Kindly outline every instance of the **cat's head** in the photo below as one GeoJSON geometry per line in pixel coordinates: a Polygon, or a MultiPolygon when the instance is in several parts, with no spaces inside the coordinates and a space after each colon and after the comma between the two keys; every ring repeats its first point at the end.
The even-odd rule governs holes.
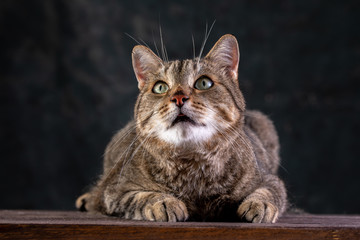
{"type": "Polygon", "coordinates": [[[238,85],[239,48],[236,38],[231,35],[223,35],[204,58],[187,60],[163,61],[148,48],[144,46],[135,46],[132,53],[132,61],[140,92],[135,108],[135,118],[138,132],[144,137],[153,137],[174,145],[189,144],[200,144],[208,141],[216,135],[234,131],[234,126],[242,119],[245,108],[245,102],[238,85]]]}

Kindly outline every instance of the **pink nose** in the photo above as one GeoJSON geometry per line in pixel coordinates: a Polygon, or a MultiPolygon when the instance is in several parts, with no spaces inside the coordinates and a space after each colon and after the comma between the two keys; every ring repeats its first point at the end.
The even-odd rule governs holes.
{"type": "Polygon", "coordinates": [[[190,98],[188,97],[183,94],[178,94],[174,95],[171,99],[171,101],[175,103],[178,107],[182,107],[184,105],[185,101],[186,101],[190,98]]]}

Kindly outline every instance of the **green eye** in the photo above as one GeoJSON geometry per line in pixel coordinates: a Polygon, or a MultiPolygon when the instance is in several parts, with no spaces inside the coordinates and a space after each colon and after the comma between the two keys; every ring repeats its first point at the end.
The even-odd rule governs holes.
{"type": "Polygon", "coordinates": [[[165,82],[161,81],[157,81],[152,90],[154,92],[152,93],[161,94],[166,93],[169,89],[168,85],[165,82]]]}
{"type": "Polygon", "coordinates": [[[194,87],[199,90],[206,90],[212,87],[214,83],[213,82],[212,80],[206,77],[200,77],[195,83],[194,87]]]}

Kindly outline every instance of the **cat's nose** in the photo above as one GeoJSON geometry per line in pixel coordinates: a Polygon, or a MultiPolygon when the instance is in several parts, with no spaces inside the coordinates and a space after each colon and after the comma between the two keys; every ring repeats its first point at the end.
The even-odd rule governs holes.
{"type": "Polygon", "coordinates": [[[178,107],[182,107],[184,104],[184,103],[190,98],[182,93],[178,94],[175,94],[171,99],[171,101],[175,103],[178,107]]]}

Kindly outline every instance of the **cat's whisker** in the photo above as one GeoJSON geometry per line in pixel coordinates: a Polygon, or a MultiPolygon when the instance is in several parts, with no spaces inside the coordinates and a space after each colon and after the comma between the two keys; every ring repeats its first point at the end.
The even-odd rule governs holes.
{"type": "MultiPolygon", "coordinates": [[[[151,132],[147,134],[147,135],[142,142],[141,141],[138,147],[137,145],[137,147],[133,152],[130,158],[125,161],[119,174],[120,178],[122,175],[122,173],[125,168],[131,161],[137,153],[138,151],[149,138],[153,133],[154,131],[151,132]]],[[[135,139],[138,140],[140,136],[135,139]]]]}
{"type": "Polygon", "coordinates": [[[143,44],[139,42],[136,38],[125,32],[124,34],[126,35],[133,40],[139,45],[143,45],[143,44]]]}
{"type": "MultiPolygon", "coordinates": [[[[143,121],[150,116],[152,116],[157,113],[152,112],[147,116],[143,118],[145,119],[141,120],[140,119],[140,123],[135,123],[134,126],[133,126],[129,129],[123,134],[122,138],[118,138],[113,144],[112,142],[112,147],[111,145],[109,149],[108,147],[108,152],[110,152],[114,149],[112,148],[116,148],[118,145],[119,144],[123,142],[129,134],[133,132],[141,123],[143,121]]],[[[104,155],[107,153],[104,153],[103,156],[104,158],[104,155]]]]}
{"type": "MultiPolygon", "coordinates": [[[[108,175],[110,175],[112,171],[114,171],[115,170],[119,162],[125,158],[122,157],[126,157],[131,149],[132,149],[132,147],[135,143],[140,137],[139,135],[136,135],[135,139],[131,142],[125,151],[119,156],[117,161],[113,166],[108,172],[108,175]]],[[[126,137],[127,136],[131,133],[140,125],[142,121],[140,119],[140,123],[134,124],[134,126],[128,130],[122,138],[117,139],[115,143],[109,148],[107,152],[110,152],[120,144],[126,137]]],[[[156,111],[149,114],[150,115],[154,116],[155,115],[159,113],[156,111]]],[[[153,131],[149,133],[152,134],[153,134],[154,131],[153,131]]],[[[143,118],[145,119],[149,116],[147,116],[143,118]]],[[[123,169],[125,164],[124,163],[122,168],[123,169]]],[[[105,152],[104,154],[106,154],[105,152]]]]}
{"type": "MultiPolygon", "coordinates": [[[[223,124],[224,124],[227,129],[231,132],[233,133],[233,135],[241,138],[242,144],[246,144],[245,145],[248,149],[252,149],[251,145],[250,144],[242,134],[237,130],[220,115],[214,110],[210,107],[207,108],[207,109],[213,112],[215,117],[216,118],[223,124]]],[[[238,145],[239,145],[236,141],[234,142],[238,145]]],[[[247,152],[253,152],[251,151],[244,151],[247,152]]],[[[250,157],[252,156],[247,156],[250,157]]]]}
{"type": "Polygon", "coordinates": [[[120,161],[123,161],[123,164],[121,168],[120,173],[121,174],[123,170],[125,165],[126,165],[126,158],[130,152],[130,149],[131,151],[133,145],[135,144],[139,137],[137,135],[133,140],[128,146],[123,153],[119,156],[117,161],[109,171],[108,170],[107,176],[109,176],[116,168],[117,170],[118,165],[120,161]]]}
{"type": "MultiPolygon", "coordinates": [[[[219,128],[214,124],[210,123],[218,132],[219,133],[222,135],[225,140],[226,141],[231,145],[233,149],[242,149],[243,145],[242,147],[236,140],[236,138],[232,138],[227,135],[223,134],[221,129],[219,128]]],[[[236,151],[234,152],[240,161],[244,158],[248,159],[250,157],[247,154],[248,151],[242,151],[240,152],[236,151]],[[240,153],[245,154],[245,156],[240,156],[240,153]]],[[[260,174],[260,170],[258,165],[256,169],[260,174]]]]}
{"type": "MultiPolygon", "coordinates": [[[[208,110],[212,112],[213,113],[213,117],[216,119],[222,124],[226,125],[226,128],[233,133],[234,136],[238,135],[240,133],[236,130],[235,130],[233,126],[229,123],[220,115],[209,106],[205,107],[207,108],[201,109],[204,111],[208,110]]],[[[203,114],[203,111],[193,110],[193,112],[197,112],[199,114],[203,114]]],[[[219,131],[221,130],[216,126],[210,122],[207,122],[213,125],[212,126],[217,128],[218,132],[219,131]]]]}
{"type": "Polygon", "coordinates": [[[193,59],[195,62],[196,57],[196,53],[195,44],[194,37],[192,34],[192,39],[193,53],[193,59]]]}
{"type": "Polygon", "coordinates": [[[197,63],[198,65],[202,56],[202,54],[204,50],[206,43],[211,32],[216,21],[217,20],[214,20],[209,30],[208,29],[208,24],[206,21],[206,27],[204,40],[201,47],[197,63]]]}
{"type": "Polygon", "coordinates": [[[236,144],[235,140],[234,142],[235,139],[232,139],[230,136],[223,134],[221,129],[211,122],[209,122],[210,125],[217,130],[218,133],[223,136],[223,137],[227,143],[232,145],[233,147],[234,148],[235,148],[234,143],[236,144]]]}
{"type": "MultiPolygon", "coordinates": [[[[154,37],[154,33],[152,31],[153,44],[154,46],[158,57],[161,58],[157,45],[154,37]]],[[[162,60],[164,60],[163,58],[162,60]]]]}
{"type": "Polygon", "coordinates": [[[121,138],[116,139],[114,143],[109,147],[108,146],[108,151],[104,152],[102,156],[103,159],[104,157],[105,156],[107,152],[111,152],[114,149],[112,148],[116,148],[117,145],[123,142],[130,133],[132,133],[135,128],[135,126],[132,127],[125,132],[123,137],[121,138]]]}
{"type": "Polygon", "coordinates": [[[139,38],[139,39],[143,44],[144,45],[148,48],[151,49],[149,46],[143,39],[139,38]]]}
{"type": "MultiPolygon", "coordinates": [[[[133,40],[139,45],[144,45],[149,49],[151,49],[147,43],[143,40],[140,37],[138,41],[136,38],[125,32],[124,34],[131,38],[133,40]]],[[[161,59],[157,59],[158,62],[163,66],[164,66],[163,61],[162,63],[163,60],[159,54],[156,44],[155,45],[156,50],[157,52],[157,56],[161,59]]]]}
{"type": "MultiPolygon", "coordinates": [[[[227,125],[228,131],[229,129],[232,134],[233,132],[233,136],[231,135],[226,135],[221,132],[225,131],[219,128],[219,127],[214,124],[210,122],[209,122],[217,131],[219,133],[234,147],[235,147],[234,144],[240,149],[243,147],[236,141],[236,137],[240,136],[239,135],[239,132],[234,130],[232,126],[223,119],[222,118],[217,120],[222,120],[222,123],[227,125]]],[[[247,145],[247,149],[248,148],[251,146],[247,145]]]]}
{"type": "MultiPolygon", "coordinates": [[[[123,160],[123,164],[120,171],[119,176],[121,176],[123,171],[126,166],[131,160],[134,155],[134,154],[138,149],[141,145],[141,143],[137,149],[133,153],[131,158],[127,159],[128,153],[129,155],[131,149],[132,149],[134,144],[138,141],[141,136],[140,135],[136,135],[136,136],[133,140],[125,150],[118,158],[118,161],[115,163],[110,171],[108,171],[108,175],[110,175],[113,170],[114,172],[114,168],[115,170],[117,166],[120,161],[123,160]]],[[[149,133],[145,139],[152,134],[153,134],[153,131],[149,133]]]]}
{"type": "MultiPolygon", "coordinates": [[[[238,133],[239,132],[235,130],[233,126],[232,126],[227,122],[225,120],[222,116],[218,115],[216,115],[217,118],[221,118],[222,121],[221,122],[227,126],[232,132],[236,134],[236,133],[240,135],[239,136],[241,139],[243,144],[247,144],[245,145],[250,149],[252,148],[250,143],[246,140],[248,139],[253,143],[251,144],[255,144],[254,138],[253,140],[251,136],[248,136],[246,137],[241,134],[238,133]]],[[[272,156],[267,150],[266,148],[262,148],[264,152],[267,156],[267,157],[273,161],[274,161],[273,157],[272,156]]],[[[257,167],[260,172],[260,168],[258,163],[256,159],[256,161],[257,167]]],[[[209,110],[215,113],[215,112],[213,109],[209,108],[207,109],[209,110]]],[[[281,165],[279,162],[279,166],[281,167],[281,165]]],[[[253,156],[249,156],[247,157],[251,157],[253,156]]],[[[287,170],[285,169],[284,169],[285,171],[287,170]]],[[[262,176],[261,173],[260,176],[262,176]]]]}
{"type": "Polygon", "coordinates": [[[159,31],[160,37],[161,47],[162,53],[162,57],[165,62],[168,62],[169,61],[168,58],[165,45],[164,44],[162,30],[160,23],[159,25],[159,31]]]}
{"type": "Polygon", "coordinates": [[[166,61],[169,62],[169,60],[167,50],[164,44],[165,57],[166,55],[166,61]]]}

